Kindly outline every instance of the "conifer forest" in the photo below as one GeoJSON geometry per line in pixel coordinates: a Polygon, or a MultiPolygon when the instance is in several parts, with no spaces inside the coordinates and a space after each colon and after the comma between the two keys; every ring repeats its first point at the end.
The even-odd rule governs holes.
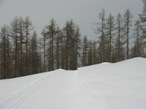
{"type": "Polygon", "coordinates": [[[139,14],[139,18],[135,21],[133,20],[133,16],[129,9],[125,10],[124,14],[119,13],[117,16],[114,16],[103,9],[100,13],[94,13],[98,15],[97,20],[95,24],[91,27],[95,33],[95,40],[89,38],[92,36],[82,36],[81,31],[80,33],[80,28],[72,19],[65,22],[63,28],[59,27],[56,20],[52,18],[42,29],[41,34],[38,34],[33,25],[33,21],[28,17],[30,16],[24,18],[20,17],[16,17],[12,20],[10,24],[6,24],[0,27],[0,79],[4,79],[17,77],[39,73],[60,69],[71,70],[75,70],[79,67],[87,66],[104,62],[109,62],[113,63],[136,57],[146,57],[146,0],[143,0],[143,8],[141,14],[139,14]]]}

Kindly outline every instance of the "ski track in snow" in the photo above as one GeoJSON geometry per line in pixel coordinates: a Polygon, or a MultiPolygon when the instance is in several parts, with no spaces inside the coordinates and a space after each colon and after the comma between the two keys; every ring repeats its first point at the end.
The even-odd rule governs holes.
{"type": "Polygon", "coordinates": [[[46,77],[51,77],[53,76],[52,72],[51,74],[46,75],[39,78],[35,79],[30,83],[23,87],[19,90],[17,90],[10,95],[9,95],[2,100],[0,102],[1,106],[0,104],[0,109],[17,109],[17,107],[18,107],[29,98],[37,91],[39,90],[42,85],[42,83],[46,80],[44,79],[49,79],[46,77]],[[9,104],[7,105],[2,105],[4,104],[9,104]]]}
{"type": "MultiPolygon", "coordinates": [[[[51,93],[57,91],[58,93],[61,92],[59,95],[60,97],[58,97],[61,103],[59,104],[61,105],[65,103],[66,105],[62,107],[69,109],[67,108],[71,108],[70,105],[71,104],[67,102],[69,101],[65,98],[67,100],[64,100],[64,97],[65,95],[69,100],[69,98],[71,98],[70,101],[74,102],[74,108],[87,109],[89,109],[87,105],[86,107],[86,102],[83,96],[82,90],[81,90],[79,82],[77,75],[77,71],[67,72],[69,71],[59,70],[58,72],[54,72],[52,73],[36,79],[34,80],[30,83],[22,88],[22,89],[15,92],[13,92],[15,93],[8,96],[10,97],[5,97],[8,99],[2,100],[0,101],[1,103],[0,109],[30,109],[35,108],[31,106],[31,104],[35,103],[35,99],[36,100],[36,103],[42,100],[45,101],[41,106],[40,109],[44,106],[43,105],[49,104],[49,100],[47,104],[47,99],[52,96],[51,95],[47,96],[47,94],[44,95],[44,93],[51,93]],[[62,75],[65,76],[65,80],[64,77],[61,77],[62,75]],[[52,81],[55,82],[57,83],[52,83],[52,81]],[[51,90],[49,91],[48,88],[53,90],[51,90]],[[55,80],[59,80],[60,81],[55,81],[55,80]],[[64,95],[64,96],[61,96],[60,95],[64,95]],[[54,86],[51,85],[54,84],[54,86]],[[58,86],[61,85],[61,87],[58,86]],[[62,100],[62,101],[60,100],[61,98],[62,100]],[[30,105],[30,107],[26,107],[29,106],[30,105]],[[56,88],[55,86],[56,84],[56,88]],[[33,97],[34,99],[32,99],[33,97]],[[51,83],[48,83],[49,82],[51,83]],[[75,97],[72,97],[73,96],[75,97]]],[[[60,107],[54,104],[52,105],[55,108],[53,109],[57,109],[60,107]]],[[[56,96],[54,95],[53,95],[51,100],[53,100],[53,96],[56,96]]],[[[46,107],[42,108],[44,109],[46,107]]],[[[84,96],[86,95],[85,93],[84,96]]],[[[54,100],[55,102],[55,99],[54,100]]]]}
{"type": "Polygon", "coordinates": [[[91,66],[87,67],[79,68],[78,71],[66,71],[61,69],[56,71],[19,78],[6,80],[0,80],[0,109],[146,109],[146,70],[145,66],[146,64],[146,60],[142,58],[136,58],[134,59],[114,64],[106,63],[91,66]]]}

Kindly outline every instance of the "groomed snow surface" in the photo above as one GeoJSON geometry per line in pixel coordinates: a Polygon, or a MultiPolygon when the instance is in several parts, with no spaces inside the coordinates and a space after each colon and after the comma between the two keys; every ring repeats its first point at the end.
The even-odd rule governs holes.
{"type": "Polygon", "coordinates": [[[36,74],[38,75],[29,76],[13,79],[4,80],[0,80],[0,109],[146,109],[146,58],[135,58],[129,60],[113,64],[107,63],[80,68],[76,71],[72,71],[58,70],[46,73],[36,74]]]}

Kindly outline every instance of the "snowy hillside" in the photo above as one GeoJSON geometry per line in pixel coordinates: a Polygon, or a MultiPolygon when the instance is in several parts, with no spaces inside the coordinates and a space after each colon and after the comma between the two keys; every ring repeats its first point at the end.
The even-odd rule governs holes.
{"type": "Polygon", "coordinates": [[[146,109],[146,59],[142,58],[137,58],[113,64],[108,63],[104,63],[87,67],[79,68],[78,71],[66,71],[61,69],[56,71],[29,76],[14,79],[4,80],[0,80],[0,109],[146,109]]]}

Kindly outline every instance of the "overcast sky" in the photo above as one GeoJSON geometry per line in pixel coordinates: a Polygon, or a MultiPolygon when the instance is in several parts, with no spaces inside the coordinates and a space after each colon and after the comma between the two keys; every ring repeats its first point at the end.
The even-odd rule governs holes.
{"type": "Polygon", "coordinates": [[[81,34],[83,35],[87,35],[89,37],[96,37],[96,35],[93,31],[91,27],[93,26],[93,23],[97,21],[97,17],[99,13],[103,8],[107,11],[107,15],[109,13],[111,13],[116,16],[119,12],[122,14],[128,9],[130,9],[133,15],[135,20],[138,18],[138,14],[141,13],[143,6],[142,0],[0,0],[0,26],[4,25],[5,24],[10,24],[10,23],[16,16],[18,17],[22,16],[23,17],[29,16],[32,22],[35,27],[36,32],[37,30],[38,35],[40,35],[41,30],[49,23],[50,19],[54,18],[59,26],[63,27],[66,21],[66,20],[71,19],[77,24],[78,24],[81,30],[81,34]]]}

